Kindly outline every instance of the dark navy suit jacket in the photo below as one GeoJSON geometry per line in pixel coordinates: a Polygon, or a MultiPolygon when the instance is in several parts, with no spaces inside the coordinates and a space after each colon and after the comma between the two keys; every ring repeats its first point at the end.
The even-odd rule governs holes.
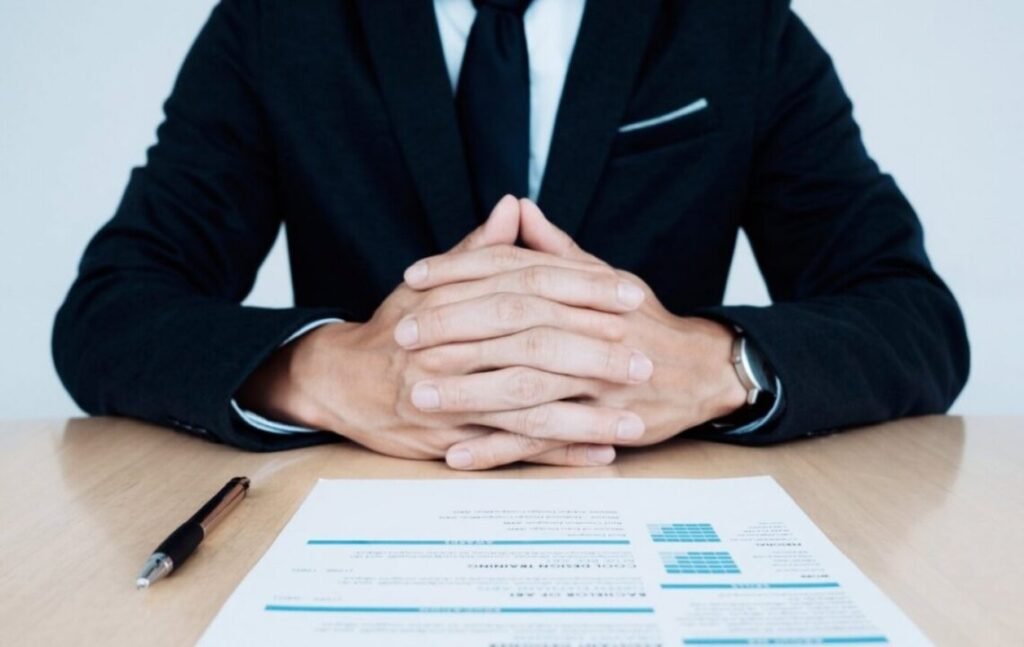
{"type": "MultiPolygon", "coordinates": [[[[183,65],[146,166],[134,170],[118,212],[88,245],[76,281],[57,317],[52,345],[59,375],[86,412],[137,417],[250,449],[283,449],[336,439],[332,434],[276,436],[249,428],[228,404],[244,379],[297,328],[325,315],[365,321],[415,259],[445,250],[478,225],[432,4],[426,0],[224,0],[214,11],[183,65]],[[241,306],[282,222],[286,226],[296,307],[278,310],[241,306]]],[[[783,0],[589,0],[569,69],[538,202],[543,210],[585,248],[611,264],[642,276],[672,312],[709,317],[739,325],[762,351],[785,387],[785,409],[768,426],[734,441],[760,444],[903,416],[945,411],[967,380],[968,348],[959,307],[926,258],[919,221],[894,182],[869,157],[830,58],[783,0]],[[746,230],[773,300],[771,307],[720,306],[739,228],[746,230]],[[620,126],[670,113],[703,97],[709,108],[652,127],[621,133],[620,126]]]]}

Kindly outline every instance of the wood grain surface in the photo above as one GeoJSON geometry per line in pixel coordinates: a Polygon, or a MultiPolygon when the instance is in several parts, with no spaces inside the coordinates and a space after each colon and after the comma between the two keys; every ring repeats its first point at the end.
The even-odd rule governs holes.
{"type": "Polygon", "coordinates": [[[1024,587],[1024,419],[931,417],[906,420],[768,448],[746,448],[680,439],[644,450],[622,451],[615,465],[599,468],[511,467],[485,473],[456,473],[440,463],[408,461],[380,456],[347,443],[274,454],[247,453],[128,420],[104,418],[0,423],[0,645],[181,645],[196,641],[224,601],[277,536],[318,478],[496,478],[653,477],[712,478],[770,474],[844,552],[903,609],[939,645],[1010,645],[1024,642],[1024,614],[1018,610],[1024,587]],[[135,591],[133,578],[151,550],[232,476],[247,475],[254,481],[249,495],[176,574],[147,591],[135,591]]]}

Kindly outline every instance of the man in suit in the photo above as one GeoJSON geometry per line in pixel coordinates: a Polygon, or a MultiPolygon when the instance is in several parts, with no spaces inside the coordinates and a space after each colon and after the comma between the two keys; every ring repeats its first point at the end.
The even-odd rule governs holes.
{"type": "Polygon", "coordinates": [[[968,346],[959,308],[925,255],[920,222],[895,184],[869,157],[830,59],[784,1],[615,0],[222,0],[184,63],[146,165],[134,171],[116,216],[92,240],[54,328],[54,357],[60,376],[78,403],[90,413],[134,416],[252,450],[286,449],[346,438],[392,456],[445,459],[456,469],[481,469],[518,461],[575,465],[607,464],[618,446],[650,445],[679,434],[745,444],[764,444],[902,416],[945,411],[967,380],[968,346]],[[286,226],[296,307],[276,310],[240,306],[282,222],[286,226]],[[720,305],[739,227],[745,228],[774,301],[765,308],[720,305]]]}

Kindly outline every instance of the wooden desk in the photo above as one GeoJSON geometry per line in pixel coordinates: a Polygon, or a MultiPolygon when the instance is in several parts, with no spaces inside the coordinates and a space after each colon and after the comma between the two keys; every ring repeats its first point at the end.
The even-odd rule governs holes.
{"type": "Polygon", "coordinates": [[[910,615],[938,645],[1018,645],[1024,636],[1024,614],[1018,610],[1024,584],[1024,419],[932,417],[905,421],[766,449],[748,449],[680,439],[659,447],[622,453],[616,464],[607,468],[573,469],[524,466],[477,474],[454,473],[441,464],[388,459],[346,444],[275,454],[250,454],[126,420],[106,419],[0,424],[0,645],[123,644],[179,645],[194,642],[241,579],[266,550],[318,478],[423,478],[722,477],[767,474],[774,476],[833,541],[910,615]],[[248,500],[228,518],[177,575],[142,593],[132,586],[139,566],[164,536],[234,475],[250,475],[254,484],[248,500]]]}

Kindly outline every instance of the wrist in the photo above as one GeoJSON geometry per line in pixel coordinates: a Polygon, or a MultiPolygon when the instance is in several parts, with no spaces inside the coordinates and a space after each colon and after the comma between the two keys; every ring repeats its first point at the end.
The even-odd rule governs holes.
{"type": "Polygon", "coordinates": [[[703,360],[704,368],[702,372],[704,391],[699,403],[702,422],[727,416],[746,406],[747,391],[744,387],[736,371],[732,360],[733,354],[733,345],[738,335],[731,327],[712,320],[696,318],[686,318],[687,322],[702,335],[703,360]]]}
{"type": "Polygon", "coordinates": [[[357,325],[345,322],[327,324],[308,332],[279,348],[252,373],[236,394],[236,400],[244,408],[267,418],[289,424],[321,430],[334,430],[335,425],[327,407],[323,405],[317,387],[322,369],[320,360],[324,355],[325,344],[333,344],[339,333],[343,334],[357,325]]]}

